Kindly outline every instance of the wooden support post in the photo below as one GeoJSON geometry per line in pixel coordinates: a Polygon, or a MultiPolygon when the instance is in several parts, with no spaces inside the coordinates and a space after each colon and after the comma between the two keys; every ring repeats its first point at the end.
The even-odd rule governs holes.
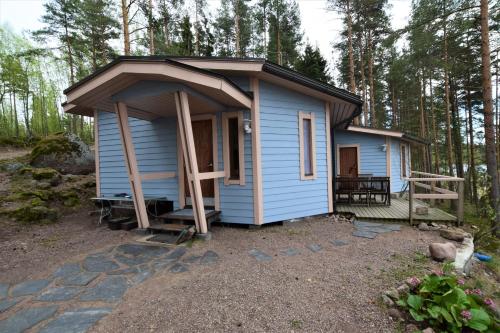
{"type": "Polygon", "coordinates": [[[457,222],[458,226],[459,226],[463,225],[464,219],[464,182],[459,180],[458,185],[458,198],[457,217],[457,222]]]}
{"type": "Polygon", "coordinates": [[[139,227],[140,228],[148,228],[150,224],[148,219],[146,206],[144,200],[144,196],[142,190],[142,184],[140,175],[138,169],[136,157],[128,121],[128,110],[126,104],[119,102],[115,104],[115,110],[117,115],[118,125],[120,131],[122,144],[124,152],[124,158],[128,173],[132,194],[133,201],[139,227]]]}
{"type": "Polygon", "coordinates": [[[413,223],[413,199],[414,189],[414,185],[412,181],[409,181],[409,222],[412,227],[413,223]]]}
{"type": "MultiPolygon", "coordinates": [[[[430,183],[430,194],[434,193],[435,183],[434,181],[430,183]]],[[[430,202],[430,207],[434,207],[435,205],[435,199],[431,199],[430,202]]]]}
{"type": "Polygon", "coordinates": [[[187,93],[183,91],[179,91],[175,93],[175,97],[178,121],[182,147],[183,148],[185,165],[188,178],[188,182],[192,199],[195,220],[197,227],[197,231],[202,234],[206,234],[208,231],[206,219],[198,167],[190,114],[187,93]]]}

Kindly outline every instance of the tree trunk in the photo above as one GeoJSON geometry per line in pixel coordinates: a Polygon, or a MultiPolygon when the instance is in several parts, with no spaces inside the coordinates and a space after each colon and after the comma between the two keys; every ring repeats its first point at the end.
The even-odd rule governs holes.
{"type": "Polygon", "coordinates": [[[239,4],[239,0],[235,0],[234,3],[234,11],[235,37],[235,53],[237,57],[241,57],[242,56],[241,51],[241,46],[240,42],[241,36],[240,29],[240,25],[239,4]]]}
{"type": "Polygon", "coordinates": [[[477,181],[477,177],[475,163],[475,153],[473,125],[472,106],[472,101],[470,87],[470,82],[466,85],[468,85],[466,93],[466,100],[468,116],[468,127],[469,133],[468,131],[470,149],[469,152],[470,158],[469,171],[471,178],[471,185],[472,201],[477,207],[478,201],[477,181]]]}
{"type": "MultiPolygon", "coordinates": [[[[354,72],[355,71],[354,66],[353,44],[352,39],[352,16],[350,4],[350,0],[346,0],[347,30],[348,49],[349,69],[349,89],[351,93],[356,93],[356,86],[354,72]]],[[[354,125],[359,125],[360,121],[359,117],[355,117],[353,121],[354,125]]]]}
{"type": "Polygon", "coordinates": [[[393,128],[397,128],[398,124],[397,119],[397,100],[394,86],[391,82],[391,97],[392,113],[391,117],[392,117],[391,123],[391,127],[393,128]]]}
{"type": "Polygon", "coordinates": [[[124,40],[124,54],[126,55],[130,55],[130,43],[129,24],[129,17],[128,19],[129,10],[127,2],[127,0],[121,0],[122,20],[122,24],[124,40]]]}
{"type": "Polygon", "coordinates": [[[438,137],[436,122],[436,117],[434,107],[433,95],[432,82],[432,72],[429,77],[430,99],[430,109],[432,121],[432,127],[434,147],[434,154],[435,158],[434,165],[434,173],[436,174],[440,174],[440,162],[439,145],[437,141],[438,137]]]}
{"type": "Polygon", "coordinates": [[[13,103],[14,115],[15,133],[16,138],[19,138],[20,134],[18,117],[16,104],[16,93],[14,89],[13,92],[13,103]]]}
{"type": "Polygon", "coordinates": [[[361,33],[359,37],[360,59],[360,63],[361,85],[361,89],[363,100],[363,110],[364,126],[368,126],[368,112],[366,86],[365,72],[364,51],[363,53],[364,48],[362,35],[361,33]]]}
{"type": "Polygon", "coordinates": [[[369,55],[368,64],[368,76],[370,88],[370,107],[371,127],[377,127],[377,123],[375,111],[375,93],[374,88],[373,65],[373,48],[372,33],[370,29],[368,32],[368,57],[369,55]]]}
{"type": "MultiPolygon", "coordinates": [[[[419,78],[419,98],[420,120],[420,136],[423,138],[427,137],[426,136],[426,128],[425,113],[424,107],[425,85],[425,79],[421,78],[419,78]]],[[[423,167],[425,172],[429,172],[430,167],[429,169],[427,158],[427,150],[426,152],[427,147],[426,145],[422,145],[422,157],[423,167]]]]}
{"type": "Polygon", "coordinates": [[[149,0],[149,10],[148,17],[149,15],[148,21],[149,41],[150,41],[149,45],[149,49],[150,55],[154,55],[155,53],[154,33],[153,11],[153,5],[152,0],[149,0]]]}
{"type": "Polygon", "coordinates": [[[198,9],[199,4],[197,0],[195,0],[195,39],[196,37],[195,44],[195,48],[194,52],[196,56],[199,56],[200,44],[199,24],[199,17],[198,19],[199,7],[198,9]]]}
{"type": "Polygon", "coordinates": [[[446,141],[447,149],[448,171],[449,175],[452,176],[454,175],[453,160],[452,140],[451,121],[450,98],[449,76],[448,71],[448,51],[447,32],[446,19],[444,19],[443,24],[444,50],[444,74],[445,96],[445,106],[446,128],[446,141]]]}
{"type": "Polygon", "coordinates": [[[482,86],[483,94],[484,116],[484,124],[487,172],[491,178],[491,195],[490,193],[491,204],[496,214],[496,217],[493,226],[494,234],[500,238],[500,219],[499,190],[498,169],[496,153],[494,130],[494,121],[492,99],[492,93],[490,65],[490,53],[488,17],[488,0],[481,0],[480,5],[481,29],[481,47],[482,69],[482,86]]]}

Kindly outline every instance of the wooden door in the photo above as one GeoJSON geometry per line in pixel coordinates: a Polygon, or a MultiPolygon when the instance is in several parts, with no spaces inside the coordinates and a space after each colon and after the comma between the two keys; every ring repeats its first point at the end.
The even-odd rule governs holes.
{"type": "MultiPolygon", "coordinates": [[[[213,151],[212,128],[212,120],[208,119],[209,120],[204,120],[192,121],[192,126],[194,141],[199,172],[210,172],[214,171],[213,162],[213,151]]],[[[214,198],[214,183],[213,179],[208,179],[206,180],[201,180],[201,184],[202,194],[204,198],[214,198]]],[[[187,176],[185,176],[185,187],[186,197],[190,197],[189,187],[187,181],[187,176]]]]}
{"type": "Polygon", "coordinates": [[[347,177],[358,177],[358,154],[357,147],[344,147],[339,149],[340,176],[347,177]]]}

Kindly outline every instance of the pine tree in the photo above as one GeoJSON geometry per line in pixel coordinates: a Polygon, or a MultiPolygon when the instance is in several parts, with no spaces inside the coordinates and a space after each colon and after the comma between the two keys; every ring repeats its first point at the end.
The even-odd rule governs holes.
{"type": "Polygon", "coordinates": [[[311,78],[327,83],[331,82],[331,78],[328,72],[327,60],[323,58],[320,52],[318,46],[314,49],[308,42],[305,48],[304,54],[299,57],[295,63],[294,69],[311,78]]]}
{"type": "Polygon", "coordinates": [[[193,55],[194,50],[193,47],[193,38],[192,27],[189,16],[185,15],[183,18],[180,27],[180,31],[179,42],[177,43],[177,47],[180,55],[187,55],[185,56],[193,55]]]}

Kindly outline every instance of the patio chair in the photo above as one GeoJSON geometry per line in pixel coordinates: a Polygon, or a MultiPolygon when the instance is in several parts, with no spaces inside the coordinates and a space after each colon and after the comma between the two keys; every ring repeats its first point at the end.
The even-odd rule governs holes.
{"type": "Polygon", "coordinates": [[[390,193],[389,188],[389,177],[372,177],[370,181],[369,205],[376,204],[388,205],[390,193]],[[380,197],[380,201],[377,201],[377,197],[380,197]]]}

